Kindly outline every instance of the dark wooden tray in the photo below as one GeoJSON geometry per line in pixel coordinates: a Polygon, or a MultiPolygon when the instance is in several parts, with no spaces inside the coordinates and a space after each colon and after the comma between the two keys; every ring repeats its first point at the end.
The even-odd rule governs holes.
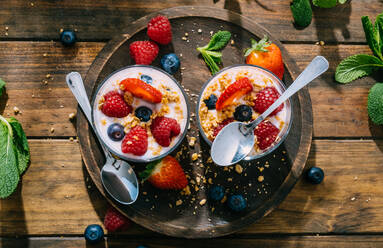
{"type": "MultiPolygon", "coordinates": [[[[293,187],[302,173],[310,149],[312,133],[312,109],[308,89],[303,89],[292,99],[294,120],[290,133],[284,143],[275,151],[262,159],[241,164],[243,172],[238,174],[234,168],[229,170],[208,163],[209,147],[199,135],[194,113],[192,116],[191,128],[187,135],[197,137],[197,145],[192,149],[185,138],[182,146],[191,152],[185,151],[180,162],[189,176],[190,195],[181,195],[179,191],[161,191],[151,186],[148,182],[141,184],[140,195],[136,203],[129,206],[118,205],[107,196],[100,181],[100,168],[104,163],[104,158],[94,135],[90,130],[87,122],[81,111],[78,111],[77,130],[81,146],[81,151],[86,168],[98,189],[112,204],[136,223],[154,231],[171,236],[193,238],[206,238],[227,235],[247,226],[271,212],[287,195],[293,187]],[[209,177],[214,184],[221,184],[227,188],[227,194],[244,193],[249,204],[246,211],[236,214],[228,210],[225,204],[208,202],[201,207],[200,201],[207,198],[206,192],[210,186],[209,177]],[[191,154],[200,151],[202,156],[199,163],[191,161],[191,154]],[[198,177],[205,176],[206,182],[202,179],[197,186],[198,177]],[[182,200],[182,205],[175,206],[177,200],[182,200]],[[262,175],[265,181],[257,180],[262,175]]],[[[174,76],[190,93],[191,111],[195,111],[197,98],[202,85],[212,76],[195,48],[208,42],[210,38],[210,31],[227,30],[233,33],[234,44],[226,47],[223,52],[223,66],[244,63],[243,49],[250,46],[250,38],[260,39],[266,34],[281,48],[286,68],[284,81],[288,86],[299,73],[298,67],[291,58],[282,44],[263,28],[249,19],[233,12],[205,7],[178,7],[161,11],[142,18],[129,25],[126,33],[110,41],[99,54],[88,71],[85,81],[87,92],[91,98],[97,86],[107,75],[120,68],[134,63],[129,55],[129,45],[132,41],[148,39],[146,35],[146,23],[158,13],[165,15],[170,19],[174,35],[172,44],[160,48],[160,54],[152,65],[159,66],[159,60],[163,54],[174,52],[180,56],[182,70],[174,76]],[[199,28],[203,30],[202,34],[196,33],[199,28]],[[189,42],[182,39],[187,34],[189,42]]],[[[135,172],[141,172],[146,165],[134,164],[135,172]]]]}

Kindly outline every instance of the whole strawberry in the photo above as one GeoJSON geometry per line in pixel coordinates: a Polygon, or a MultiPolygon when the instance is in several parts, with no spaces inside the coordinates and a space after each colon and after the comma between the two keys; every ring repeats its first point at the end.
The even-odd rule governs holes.
{"type": "MultiPolygon", "coordinates": [[[[262,90],[256,94],[255,104],[253,107],[255,111],[261,114],[265,111],[278,99],[280,95],[277,90],[273,87],[267,87],[262,90]]],[[[281,105],[270,114],[270,116],[276,115],[277,113],[283,109],[283,102],[281,105]]]]}
{"type": "Polygon", "coordinates": [[[170,145],[171,141],[172,138],[178,136],[180,132],[180,126],[175,119],[166,117],[156,117],[152,122],[151,127],[151,131],[153,136],[157,143],[164,147],[168,147],[170,145]]]}
{"type": "Polygon", "coordinates": [[[110,117],[114,117],[121,118],[127,116],[132,111],[132,107],[125,102],[123,97],[119,92],[115,91],[111,91],[104,95],[104,101],[101,106],[101,111],[106,115],[110,117]]]}
{"type": "Polygon", "coordinates": [[[123,230],[129,227],[130,226],[130,222],[128,218],[127,218],[118,211],[113,207],[110,207],[107,211],[107,212],[104,218],[104,225],[106,229],[110,232],[114,232],[118,230],[123,230]]]}
{"type": "Polygon", "coordinates": [[[123,153],[130,153],[135,155],[140,156],[145,154],[148,148],[148,136],[146,131],[143,127],[139,126],[135,126],[126,134],[121,144],[121,149],[123,153]]]}
{"type": "Polygon", "coordinates": [[[171,26],[169,21],[167,17],[159,15],[159,16],[152,18],[148,24],[147,29],[147,34],[152,40],[157,42],[160,44],[165,45],[170,43],[172,39],[172,35],[171,26]]]}
{"type": "Polygon", "coordinates": [[[273,144],[277,137],[279,133],[279,129],[273,125],[270,121],[266,120],[264,120],[258,125],[254,131],[255,136],[256,134],[257,139],[258,147],[263,150],[269,147],[273,144]]]}
{"type": "Polygon", "coordinates": [[[227,119],[226,119],[217,125],[218,126],[214,128],[213,132],[213,136],[216,137],[218,134],[225,126],[234,121],[234,119],[233,118],[229,118],[227,119]]]}
{"type": "Polygon", "coordinates": [[[188,183],[187,179],[183,170],[179,163],[176,159],[171,156],[166,156],[161,160],[150,163],[147,165],[146,170],[140,173],[140,177],[144,180],[148,179],[147,180],[154,186],[161,189],[182,189],[186,187],[188,183]]]}
{"type": "Polygon", "coordinates": [[[151,41],[136,41],[132,43],[131,43],[129,48],[130,54],[130,55],[134,60],[136,64],[141,64],[148,65],[152,63],[157,56],[159,51],[159,48],[157,44],[151,41]]]}

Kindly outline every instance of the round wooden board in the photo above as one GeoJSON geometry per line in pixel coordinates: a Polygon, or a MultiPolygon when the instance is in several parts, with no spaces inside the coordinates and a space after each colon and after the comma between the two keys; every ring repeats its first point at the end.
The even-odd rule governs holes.
{"type": "MultiPolygon", "coordinates": [[[[98,189],[113,205],[135,222],[151,230],[170,236],[192,238],[207,238],[227,235],[245,227],[271,212],[287,195],[293,187],[302,173],[310,149],[312,133],[312,109],[308,89],[303,89],[292,99],[294,120],[290,133],[284,143],[273,153],[259,160],[242,163],[243,172],[239,173],[233,168],[228,170],[208,163],[209,147],[199,135],[194,113],[192,115],[191,128],[187,135],[197,137],[197,144],[190,148],[186,139],[174,155],[183,147],[183,152],[179,161],[189,177],[190,195],[183,195],[178,191],[162,191],[153,187],[147,182],[141,184],[139,199],[134,204],[127,206],[119,205],[108,197],[100,181],[100,169],[105,161],[94,135],[90,130],[87,121],[80,110],[78,114],[77,130],[81,146],[81,151],[86,168],[98,189]],[[227,189],[227,195],[238,193],[244,194],[248,203],[246,211],[239,213],[232,213],[225,204],[208,201],[202,206],[200,200],[208,199],[207,194],[210,183],[222,185],[227,189]],[[190,155],[196,152],[202,155],[200,159],[193,162],[190,155]],[[264,181],[258,181],[258,176],[263,176],[264,181]]],[[[85,85],[89,96],[92,97],[97,86],[107,75],[120,68],[134,63],[129,55],[129,44],[136,40],[146,40],[146,25],[151,18],[159,14],[167,16],[170,20],[173,32],[173,40],[171,44],[160,48],[160,54],[152,64],[158,67],[161,56],[172,51],[180,56],[182,70],[174,76],[187,90],[190,96],[191,110],[195,111],[196,101],[201,87],[211,76],[207,67],[195,48],[206,44],[210,39],[210,31],[227,30],[231,32],[235,44],[229,44],[223,51],[223,66],[244,63],[243,50],[250,45],[250,38],[259,39],[266,34],[281,48],[285,64],[284,83],[289,86],[299,73],[297,65],[291,58],[282,44],[267,31],[249,19],[238,14],[225,10],[207,7],[176,7],[146,16],[129,25],[127,32],[110,41],[99,54],[88,71],[85,81],[85,85]],[[188,41],[181,39],[188,32],[188,41]],[[202,29],[202,34],[197,33],[197,29],[202,29]]],[[[145,164],[134,164],[137,173],[144,169],[145,164]]]]}

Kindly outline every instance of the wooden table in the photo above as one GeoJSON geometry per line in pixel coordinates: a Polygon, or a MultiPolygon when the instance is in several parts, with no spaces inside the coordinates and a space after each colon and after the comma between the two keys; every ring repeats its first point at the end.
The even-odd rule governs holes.
{"type": "Polygon", "coordinates": [[[356,247],[383,247],[383,130],[369,121],[366,110],[366,100],[369,89],[377,81],[383,81],[382,74],[362,79],[345,86],[334,82],[334,70],[341,59],[356,53],[371,53],[365,41],[360,19],[363,14],[375,18],[383,9],[383,0],[355,0],[350,4],[331,9],[315,9],[313,24],[304,30],[298,30],[293,27],[288,0],[210,0],[196,1],[178,0],[160,1],[156,0],[74,1],[46,1],[0,0],[0,75],[7,83],[7,98],[0,101],[0,112],[6,115],[14,115],[13,109],[16,105],[22,113],[16,116],[22,123],[28,137],[31,150],[32,162],[16,192],[8,199],[0,201],[0,247],[88,247],[82,235],[86,226],[93,223],[101,224],[108,205],[92,183],[82,163],[78,142],[68,140],[76,137],[75,125],[69,120],[68,115],[76,111],[77,105],[64,80],[65,74],[75,69],[84,75],[97,54],[108,40],[122,31],[134,20],[149,13],[165,8],[184,5],[204,5],[228,9],[250,17],[265,27],[284,43],[288,51],[302,69],[314,56],[320,54],[328,58],[331,68],[324,76],[324,80],[311,84],[309,89],[313,105],[314,127],[312,147],[307,165],[323,167],[326,177],[322,184],[315,186],[301,180],[278,209],[257,223],[233,235],[213,240],[191,240],[175,239],[153,233],[135,224],[125,232],[108,236],[105,243],[94,247],[134,247],[140,244],[150,247],[356,247]],[[76,29],[80,42],[73,48],[66,48],[58,41],[59,31],[64,28],[76,29]],[[326,41],[324,46],[315,45],[320,40],[326,41]]]}

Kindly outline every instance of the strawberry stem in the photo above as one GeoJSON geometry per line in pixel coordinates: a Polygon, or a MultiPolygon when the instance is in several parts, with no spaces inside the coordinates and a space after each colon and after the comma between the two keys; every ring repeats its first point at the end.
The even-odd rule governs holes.
{"type": "Polygon", "coordinates": [[[246,57],[252,53],[253,51],[270,52],[265,48],[271,45],[271,42],[269,42],[269,39],[266,34],[263,39],[262,38],[259,42],[255,41],[257,40],[251,39],[251,44],[253,45],[249,48],[245,50],[245,52],[244,56],[246,57]]]}

